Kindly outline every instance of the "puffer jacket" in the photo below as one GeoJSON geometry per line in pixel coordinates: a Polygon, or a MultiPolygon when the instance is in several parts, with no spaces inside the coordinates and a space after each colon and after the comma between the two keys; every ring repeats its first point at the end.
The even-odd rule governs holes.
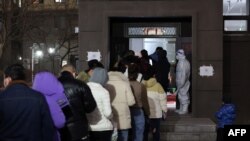
{"type": "Polygon", "coordinates": [[[217,111],[215,115],[218,121],[218,123],[217,127],[220,128],[224,128],[224,125],[229,125],[233,124],[234,121],[236,117],[235,109],[235,105],[233,104],[223,104],[219,110],[220,111],[217,111]]]}
{"type": "Polygon", "coordinates": [[[40,72],[36,74],[34,80],[32,88],[42,93],[45,97],[49,106],[52,118],[54,122],[56,128],[58,129],[63,127],[65,123],[65,117],[63,113],[61,108],[62,108],[68,105],[69,104],[67,99],[64,93],[64,90],[62,85],[52,73],[48,72],[44,71],[46,72],[40,72]]]}
{"type": "Polygon", "coordinates": [[[103,87],[107,83],[108,79],[108,75],[106,69],[98,67],[92,70],[92,75],[91,73],[89,81],[87,84],[90,88],[92,92],[94,98],[97,104],[97,108],[92,112],[88,114],[87,115],[88,120],[90,125],[90,130],[93,131],[102,131],[113,130],[113,126],[111,122],[112,114],[112,112],[110,98],[109,92],[103,87]]]}
{"type": "MultiPolygon", "coordinates": [[[[64,93],[64,89],[62,85],[57,79],[55,75],[50,72],[44,71],[37,73],[35,76],[33,84],[33,89],[38,91],[42,93],[44,95],[49,106],[51,115],[56,129],[60,129],[60,128],[64,127],[66,120],[65,121],[65,116],[62,110],[62,108],[63,108],[69,105],[68,101],[64,93]]],[[[55,138],[55,141],[60,141],[60,137],[57,131],[57,135],[58,134],[55,138]]]]}
{"type": "Polygon", "coordinates": [[[114,122],[118,123],[117,124],[117,127],[119,130],[132,128],[131,127],[131,119],[129,106],[133,106],[135,104],[135,100],[133,94],[128,80],[124,79],[126,76],[119,72],[110,72],[108,73],[109,77],[109,81],[107,83],[106,87],[110,94],[110,98],[111,102],[114,122]]]}
{"type": "Polygon", "coordinates": [[[62,137],[62,141],[66,139],[67,141],[70,140],[78,140],[82,138],[87,138],[88,134],[88,121],[86,116],[86,112],[87,113],[93,112],[96,107],[96,103],[94,99],[90,89],[87,85],[87,84],[82,81],[75,79],[70,73],[65,71],[66,72],[62,72],[62,74],[59,80],[63,85],[65,92],[66,95],[69,101],[70,108],[70,112],[68,111],[64,111],[67,119],[66,122],[66,126],[61,132],[62,137]]]}
{"type": "Polygon", "coordinates": [[[150,114],[149,118],[162,118],[162,112],[167,112],[167,102],[166,95],[164,91],[164,90],[160,84],[160,83],[157,82],[155,78],[150,78],[150,79],[146,81],[144,80],[143,82],[147,88],[147,93],[149,106],[150,110],[150,114]]]}
{"type": "Polygon", "coordinates": [[[99,84],[94,82],[89,82],[87,83],[91,90],[95,99],[97,104],[97,108],[92,112],[88,114],[87,115],[88,120],[90,125],[90,130],[93,131],[102,131],[113,130],[113,126],[111,122],[112,115],[112,111],[111,107],[110,98],[109,92],[105,89],[99,84]]]}

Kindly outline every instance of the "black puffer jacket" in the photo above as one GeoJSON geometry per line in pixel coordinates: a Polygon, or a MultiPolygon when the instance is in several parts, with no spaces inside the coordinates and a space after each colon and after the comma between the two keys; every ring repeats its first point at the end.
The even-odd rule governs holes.
{"type": "Polygon", "coordinates": [[[88,122],[86,117],[86,113],[89,113],[93,111],[96,107],[96,103],[91,92],[90,88],[83,82],[79,80],[73,78],[72,74],[71,73],[64,71],[66,72],[62,72],[61,76],[58,80],[63,84],[65,92],[70,104],[70,108],[66,109],[68,108],[63,109],[65,115],[67,120],[66,122],[66,126],[61,130],[61,140],[64,141],[78,140],[82,138],[84,138],[88,136],[88,122]]]}

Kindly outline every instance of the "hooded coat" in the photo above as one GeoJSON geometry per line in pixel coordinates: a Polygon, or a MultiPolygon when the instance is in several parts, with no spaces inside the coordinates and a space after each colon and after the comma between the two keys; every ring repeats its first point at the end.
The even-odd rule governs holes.
{"type": "Polygon", "coordinates": [[[157,82],[155,78],[151,78],[148,80],[144,80],[143,82],[145,85],[147,89],[148,103],[149,103],[150,113],[149,118],[162,118],[162,112],[167,112],[167,102],[166,95],[164,91],[164,90],[160,84],[160,83],[157,82]]]}
{"type": "Polygon", "coordinates": [[[64,114],[61,108],[62,108],[68,105],[69,103],[64,93],[64,89],[62,85],[52,73],[48,72],[40,72],[35,75],[35,76],[33,84],[33,89],[38,91],[44,95],[49,106],[50,111],[54,124],[54,126],[58,129],[64,127],[65,122],[66,122],[64,114]]]}
{"type": "Polygon", "coordinates": [[[109,81],[106,83],[108,84],[106,87],[108,90],[110,94],[112,109],[114,117],[114,122],[118,123],[117,124],[117,127],[119,130],[132,128],[131,127],[131,119],[129,106],[133,106],[135,103],[135,99],[132,92],[129,82],[127,77],[120,72],[110,72],[108,73],[109,77],[109,81]]]}
{"type": "Polygon", "coordinates": [[[94,98],[97,104],[97,108],[92,112],[88,114],[87,115],[90,126],[90,130],[93,131],[102,131],[113,130],[113,126],[111,122],[112,115],[112,111],[111,106],[110,97],[109,93],[103,86],[107,83],[108,79],[108,75],[106,70],[102,68],[98,67],[94,69],[92,74],[89,80],[90,82],[87,83],[90,88],[94,98]]]}

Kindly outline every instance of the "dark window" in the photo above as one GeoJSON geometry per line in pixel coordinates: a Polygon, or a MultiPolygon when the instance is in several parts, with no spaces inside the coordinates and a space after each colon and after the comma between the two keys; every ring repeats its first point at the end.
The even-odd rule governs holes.
{"type": "Polygon", "coordinates": [[[55,26],[54,24],[55,28],[63,29],[66,28],[66,17],[64,16],[55,16],[54,18],[54,22],[55,26]]]}

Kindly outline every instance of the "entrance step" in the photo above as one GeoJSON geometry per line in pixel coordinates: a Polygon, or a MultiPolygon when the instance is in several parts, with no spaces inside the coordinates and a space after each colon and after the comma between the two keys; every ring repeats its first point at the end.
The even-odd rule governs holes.
{"type": "Polygon", "coordinates": [[[170,132],[168,133],[161,133],[161,141],[216,141],[216,133],[185,133],[177,132],[179,133],[175,132],[170,132]]]}
{"type": "Polygon", "coordinates": [[[189,115],[184,115],[186,116],[169,116],[166,120],[161,122],[161,141],[215,141],[216,139],[216,124],[211,120],[207,118],[194,118],[189,115]]]}

